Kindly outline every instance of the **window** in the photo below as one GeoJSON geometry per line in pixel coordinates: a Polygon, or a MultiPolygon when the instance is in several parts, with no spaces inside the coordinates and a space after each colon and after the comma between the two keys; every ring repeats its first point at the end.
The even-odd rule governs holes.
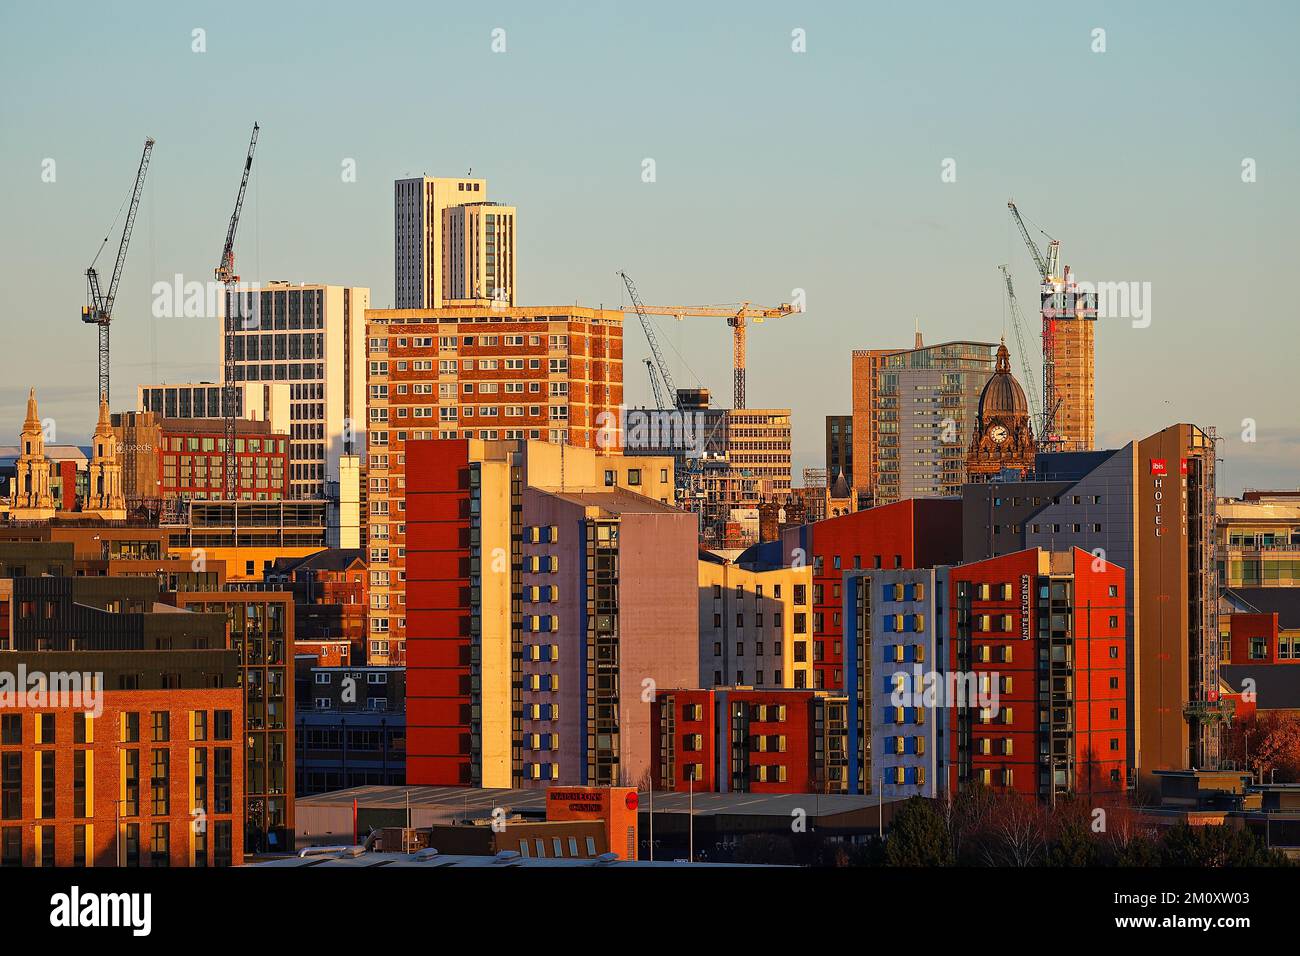
{"type": "Polygon", "coordinates": [[[54,753],[50,751],[37,751],[40,760],[39,769],[39,780],[40,786],[39,797],[36,809],[38,818],[49,819],[55,817],[55,790],[54,753]]]}
{"type": "Polygon", "coordinates": [[[21,796],[22,786],[22,752],[8,752],[0,756],[0,818],[7,820],[17,820],[22,818],[21,796]]]}
{"type": "Polygon", "coordinates": [[[156,816],[164,816],[169,814],[170,810],[169,774],[170,756],[169,751],[164,748],[155,748],[152,752],[151,792],[152,798],[152,814],[156,816]]]}
{"type": "Polygon", "coordinates": [[[22,865],[22,828],[16,827],[4,827],[0,839],[0,865],[7,867],[18,867],[22,865]]]}
{"type": "Polygon", "coordinates": [[[152,829],[152,835],[150,853],[150,864],[154,867],[168,867],[170,863],[169,842],[169,825],[165,823],[154,823],[152,829]]]}
{"type": "Polygon", "coordinates": [[[74,867],[84,867],[87,862],[87,829],[85,824],[76,824],[73,829],[73,858],[72,862],[74,867]]]}
{"type": "Polygon", "coordinates": [[[73,756],[73,817],[84,818],[89,816],[87,804],[87,755],[89,751],[83,750],[75,750],[73,756]]]}
{"type": "Polygon", "coordinates": [[[213,834],[214,856],[214,865],[218,867],[228,867],[232,865],[232,823],[228,821],[217,821],[212,825],[211,830],[213,834]]]}

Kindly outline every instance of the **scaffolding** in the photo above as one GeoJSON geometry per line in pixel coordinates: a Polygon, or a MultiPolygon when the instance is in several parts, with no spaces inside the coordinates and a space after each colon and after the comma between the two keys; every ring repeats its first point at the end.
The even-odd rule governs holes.
{"type": "Polygon", "coordinates": [[[1196,590],[1189,604],[1188,623],[1189,673],[1188,704],[1183,713],[1189,723],[1192,766],[1202,769],[1218,769],[1221,757],[1221,736],[1224,723],[1233,712],[1219,696],[1219,675],[1218,620],[1219,586],[1215,554],[1216,495],[1215,466],[1218,436],[1213,426],[1204,429],[1193,426],[1187,464],[1188,584],[1196,590]]]}

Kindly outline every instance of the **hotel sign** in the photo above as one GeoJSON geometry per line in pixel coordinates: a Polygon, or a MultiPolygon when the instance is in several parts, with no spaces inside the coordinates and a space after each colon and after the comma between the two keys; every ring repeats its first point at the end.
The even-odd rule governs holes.
{"type": "MultiPolygon", "coordinates": [[[[1153,529],[1155,537],[1162,537],[1164,528],[1163,523],[1163,512],[1165,492],[1165,479],[1169,474],[1167,459],[1161,458],[1151,458],[1149,462],[1150,474],[1152,478],[1153,503],[1154,507],[1153,518],[1153,529]]],[[[1179,458],[1179,473],[1185,477],[1188,473],[1187,458],[1179,458]]]]}

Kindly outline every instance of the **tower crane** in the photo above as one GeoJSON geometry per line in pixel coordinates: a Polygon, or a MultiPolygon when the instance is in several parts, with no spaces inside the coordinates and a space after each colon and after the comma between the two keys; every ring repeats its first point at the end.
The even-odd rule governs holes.
{"type": "Polygon", "coordinates": [[[1040,410],[1036,379],[1025,342],[1023,330],[1024,321],[1014,290],[1014,286],[1006,264],[998,266],[1005,280],[1010,314],[1017,348],[1019,352],[1026,385],[1031,418],[1036,430],[1040,437],[1044,434],[1043,430],[1045,423],[1040,410]]]}
{"type": "Polygon", "coordinates": [[[732,304],[698,306],[694,305],[646,306],[637,300],[635,304],[644,326],[649,324],[644,314],[670,315],[680,320],[686,316],[722,317],[733,330],[733,408],[746,409],[746,342],[748,321],[760,323],[767,319],[781,317],[799,311],[787,302],[775,307],[754,306],[749,301],[732,304]]]}
{"type": "MultiPolygon", "coordinates": [[[[1043,310],[1042,321],[1043,383],[1042,390],[1042,419],[1040,441],[1048,447],[1053,446],[1059,437],[1055,433],[1055,417],[1061,402],[1056,386],[1055,350],[1057,310],[1043,310]]],[[[1020,233],[1035,262],[1044,289],[1048,287],[1059,288],[1061,281],[1059,264],[1060,242],[1043,232],[1049,241],[1046,253],[1041,250],[1030,234],[1014,201],[1008,200],[1007,206],[1020,233]]]]}
{"type": "Polygon", "coordinates": [[[107,235],[90,266],[86,271],[88,304],[80,310],[83,323],[98,325],[98,398],[106,403],[110,397],[110,326],[113,310],[129,244],[142,193],[143,186],[155,140],[150,136],[145,141],[120,241],[116,260],[106,293],[102,291],[95,263],[109,241],[107,235]]]}
{"type": "Polygon", "coordinates": [[[656,370],[669,400],[676,406],[676,391],[671,374],[664,359],[653,324],[649,319],[646,311],[642,304],[632,279],[624,272],[618,272],[628,291],[635,313],[638,317],[653,356],[653,367],[650,359],[645,359],[656,401],[660,408],[664,407],[664,396],[660,391],[659,382],[656,378],[656,370]]]}
{"type": "Polygon", "coordinates": [[[223,459],[223,484],[226,498],[233,501],[237,498],[237,484],[235,447],[236,442],[235,385],[235,329],[236,325],[235,306],[239,299],[239,277],[234,271],[234,243],[244,201],[260,126],[254,123],[235,205],[229,224],[219,264],[214,271],[215,279],[224,285],[226,310],[223,319],[224,372],[222,401],[223,405],[225,444],[223,459]]]}
{"type": "Polygon", "coordinates": [[[655,368],[652,359],[648,357],[642,360],[646,367],[655,402],[655,408],[660,409],[668,408],[665,404],[665,400],[655,368]]]}

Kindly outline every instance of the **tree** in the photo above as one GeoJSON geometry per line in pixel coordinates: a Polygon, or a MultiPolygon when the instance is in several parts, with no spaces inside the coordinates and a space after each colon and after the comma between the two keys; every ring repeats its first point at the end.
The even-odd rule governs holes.
{"type": "Polygon", "coordinates": [[[874,835],[869,835],[863,842],[851,845],[848,850],[848,856],[847,865],[851,867],[878,867],[886,865],[885,841],[874,835]]]}
{"type": "Polygon", "coordinates": [[[1094,836],[1090,808],[1077,798],[1060,803],[1049,818],[1049,832],[1046,862],[1048,866],[1073,867],[1085,867],[1099,865],[1101,856],[1101,843],[1094,836]]]}
{"type": "Polygon", "coordinates": [[[1282,853],[1268,849],[1262,840],[1249,831],[1228,825],[1189,826],[1185,821],[1166,830],[1161,845],[1161,865],[1175,867],[1201,867],[1287,866],[1288,862],[1282,853]]]}
{"type": "Polygon", "coordinates": [[[979,854],[979,844],[993,811],[996,798],[991,789],[976,783],[962,789],[942,805],[948,827],[955,862],[959,865],[978,865],[982,863],[979,854]]]}
{"type": "Polygon", "coordinates": [[[885,859],[888,866],[947,866],[952,864],[952,848],[944,818],[931,801],[920,797],[910,797],[894,814],[885,844],[885,859]]]}
{"type": "Polygon", "coordinates": [[[1272,713],[1257,721],[1262,732],[1262,738],[1252,759],[1253,768],[1262,782],[1275,778],[1278,782],[1291,783],[1300,781],[1300,717],[1290,713],[1272,713]]]}
{"type": "Polygon", "coordinates": [[[1030,867],[1043,863],[1046,849],[1046,824],[1045,813],[1034,798],[1011,792],[996,795],[992,805],[992,811],[979,841],[981,862],[988,866],[1030,867]]]}
{"type": "Polygon", "coordinates": [[[1127,800],[1122,800],[1100,808],[1104,813],[1100,843],[1101,861],[1106,865],[1126,867],[1152,867],[1160,865],[1160,849],[1155,830],[1127,800]]]}

